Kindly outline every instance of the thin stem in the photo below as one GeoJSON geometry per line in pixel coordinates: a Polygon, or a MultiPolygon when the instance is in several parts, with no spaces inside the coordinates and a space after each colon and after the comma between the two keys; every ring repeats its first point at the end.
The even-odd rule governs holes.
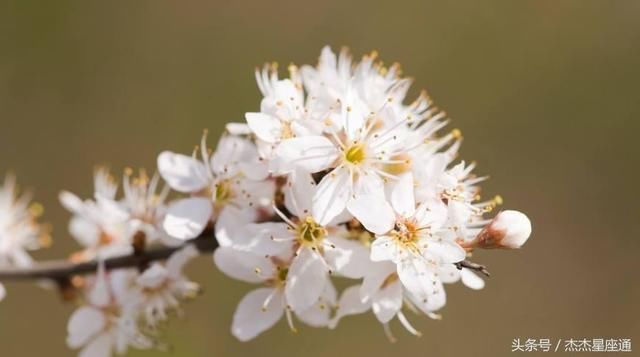
{"type": "Polygon", "coordinates": [[[481,273],[487,277],[490,277],[490,274],[486,267],[486,266],[475,263],[465,260],[455,263],[454,263],[457,269],[460,270],[463,268],[465,268],[476,271],[481,273]]]}

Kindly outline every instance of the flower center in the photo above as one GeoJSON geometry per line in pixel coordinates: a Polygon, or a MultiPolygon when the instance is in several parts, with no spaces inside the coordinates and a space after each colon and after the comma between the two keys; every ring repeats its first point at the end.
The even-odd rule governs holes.
{"type": "Polygon", "coordinates": [[[298,239],[301,244],[311,246],[315,246],[320,243],[327,233],[326,229],[317,223],[315,221],[312,217],[308,216],[302,223],[298,225],[297,231],[298,235],[298,239]]]}
{"type": "Polygon", "coordinates": [[[287,277],[289,269],[287,268],[280,268],[279,270],[278,268],[277,276],[278,280],[282,283],[286,282],[287,277]]]}
{"type": "Polygon", "coordinates": [[[361,144],[356,143],[351,146],[345,151],[345,155],[344,156],[346,161],[353,164],[358,164],[365,160],[365,155],[364,146],[361,144]]]}
{"type": "Polygon", "coordinates": [[[414,222],[410,221],[397,222],[392,235],[399,243],[403,245],[409,249],[413,249],[417,250],[418,246],[418,242],[420,239],[420,229],[416,226],[414,222]]]}
{"type": "Polygon", "coordinates": [[[294,136],[293,130],[290,122],[284,122],[282,125],[281,131],[280,135],[282,140],[283,140],[295,137],[294,136]]]}
{"type": "Polygon", "coordinates": [[[230,181],[231,180],[222,180],[216,184],[216,190],[215,194],[216,202],[220,203],[224,203],[228,201],[232,196],[233,192],[232,189],[232,185],[230,181]]]}

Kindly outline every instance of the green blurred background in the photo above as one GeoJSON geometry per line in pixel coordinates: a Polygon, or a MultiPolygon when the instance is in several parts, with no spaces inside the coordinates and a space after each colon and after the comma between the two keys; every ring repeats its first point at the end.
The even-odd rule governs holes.
{"type": "MultiPolygon", "coordinates": [[[[484,290],[477,292],[450,285],[442,322],[416,317],[410,318],[425,335],[417,339],[404,332],[398,323],[391,325],[400,343],[390,345],[372,314],[346,319],[336,331],[305,328],[293,336],[283,322],[251,343],[239,343],[228,332],[237,301],[252,287],[226,278],[214,268],[208,255],[189,266],[192,277],[203,284],[207,293],[185,307],[186,318],[172,321],[165,334],[177,356],[325,356],[329,355],[508,356],[513,338],[634,338],[634,350],[640,349],[638,253],[640,235],[638,133],[640,126],[640,2],[592,0],[560,1],[310,1],[140,1],[120,2],[3,0],[0,5],[0,172],[15,171],[21,184],[32,189],[46,208],[45,219],[54,224],[54,247],[36,255],[40,260],[65,256],[76,246],[65,231],[69,215],[57,204],[57,193],[63,188],[89,196],[93,165],[106,162],[119,172],[125,166],[154,168],[156,155],[163,149],[190,152],[205,127],[217,135],[228,121],[241,121],[245,112],[258,110],[260,96],[253,79],[253,68],[267,61],[315,63],[322,45],[350,46],[356,56],[376,48],[385,62],[401,61],[406,74],[416,78],[416,89],[427,88],[438,105],[447,111],[465,136],[461,157],[479,162],[478,173],[492,175],[485,185],[485,195],[502,194],[506,207],[525,211],[533,221],[534,234],[523,250],[478,252],[474,260],[488,264],[493,274],[484,290]]],[[[73,307],[62,303],[57,295],[30,284],[8,284],[9,296],[0,306],[0,355],[5,356],[74,356],[65,346],[66,321],[73,307]]],[[[162,355],[153,352],[132,352],[131,356],[162,355]]]]}

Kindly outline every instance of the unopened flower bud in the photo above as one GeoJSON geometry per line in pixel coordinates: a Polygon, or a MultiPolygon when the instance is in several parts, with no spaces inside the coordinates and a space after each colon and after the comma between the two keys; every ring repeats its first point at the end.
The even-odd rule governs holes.
{"type": "Polygon", "coordinates": [[[465,245],[466,248],[481,248],[488,249],[495,248],[516,249],[521,247],[528,239],[531,233],[531,223],[527,216],[519,211],[511,210],[506,210],[499,213],[478,235],[474,240],[465,245]]]}

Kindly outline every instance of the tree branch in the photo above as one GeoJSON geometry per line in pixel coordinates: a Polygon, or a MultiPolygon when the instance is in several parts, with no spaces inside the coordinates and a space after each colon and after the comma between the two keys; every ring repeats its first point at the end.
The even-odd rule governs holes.
{"type": "MultiPolygon", "coordinates": [[[[0,281],[19,281],[43,279],[48,279],[60,282],[73,276],[94,273],[97,269],[99,263],[96,259],[88,262],[75,263],[64,261],[55,261],[36,263],[34,266],[26,268],[12,268],[0,270],[0,281]]],[[[180,246],[174,247],[161,247],[149,249],[139,253],[105,259],[104,262],[106,270],[121,268],[134,267],[142,267],[154,261],[165,260],[175,252],[190,244],[194,245],[201,253],[212,252],[218,247],[218,243],[213,235],[206,233],[199,237],[189,241],[180,246]]]]}
{"type": "MultiPolygon", "coordinates": [[[[98,259],[86,262],[76,263],[65,261],[52,261],[36,263],[34,266],[26,268],[16,268],[0,269],[0,281],[23,281],[43,279],[47,279],[59,282],[63,282],[74,276],[88,274],[96,272],[99,264],[98,259]]],[[[181,245],[176,247],[159,247],[145,250],[141,252],[137,252],[127,255],[109,258],[104,260],[105,268],[108,270],[122,268],[143,267],[154,261],[166,260],[175,252],[188,245],[193,245],[202,253],[207,253],[212,252],[218,247],[218,243],[212,232],[205,232],[200,236],[181,245]]],[[[467,268],[479,272],[488,277],[491,276],[485,266],[465,260],[460,262],[454,263],[457,269],[467,268]]]]}

